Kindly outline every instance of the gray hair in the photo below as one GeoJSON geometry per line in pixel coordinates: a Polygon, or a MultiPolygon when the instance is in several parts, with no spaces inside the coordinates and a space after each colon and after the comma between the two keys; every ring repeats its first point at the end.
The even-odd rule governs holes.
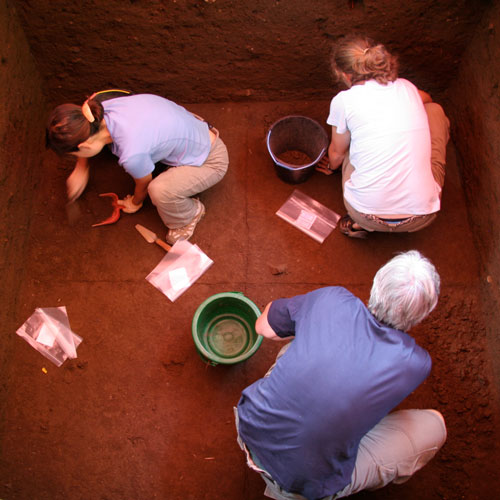
{"type": "Polygon", "coordinates": [[[398,255],[385,264],[376,274],[373,281],[368,307],[372,314],[381,322],[398,330],[407,331],[427,317],[437,304],[440,290],[440,278],[433,264],[417,251],[413,250],[398,255]]]}

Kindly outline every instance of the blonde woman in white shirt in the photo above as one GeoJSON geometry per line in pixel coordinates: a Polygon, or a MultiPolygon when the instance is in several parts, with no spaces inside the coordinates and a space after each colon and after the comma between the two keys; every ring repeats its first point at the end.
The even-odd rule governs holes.
{"type": "Polygon", "coordinates": [[[431,224],[440,208],[441,192],[445,175],[446,147],[449,137],[449,121],[440,105],[433,102],[429,94],[419,90],[409,81],[398,77],[397,59],[388,52],[384,46],[364,37],[348,37],[338,44],[332,56],[332,68],[336,77],[349,88],[340,92],[332,99],[327,123],[332,126],[332,137],[327,156],[319,163],[317,169],[328,175],[341,167],[344,201],[348,213],[339,222],[341,232],[351,237],[364,238],[372,231],[393,232],[414,232],[431,224]]]}

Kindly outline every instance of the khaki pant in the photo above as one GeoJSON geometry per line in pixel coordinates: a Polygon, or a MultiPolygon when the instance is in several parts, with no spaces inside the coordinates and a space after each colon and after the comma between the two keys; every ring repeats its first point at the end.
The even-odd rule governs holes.
{"type": "MultiPolygon", "coordinates": [[[[432,102],[424,105],[428,118],[431,140],[431,167],[434,178],[440,187],[442,188],[444,184],[446,157],[446,148],[449,138],[449,121],[440,105],[432,102]]],[[[396,222],[388,222],[380,218],[373,214],[367,214],[359,212],[350,205],[344,198],[344,203],[348,212],[351,217],[359,226],[368,231],[389,232],[414,232],[424,228],[432,223],[436,217],[436,213],[424,215],[418,215],[406,218],[396,222]]],[[[342,166],[342,187],[349,180],[354,169],[349,160],[349,156],[347,153],[342,166]]]]}
{"type": "Polygon", "coordinates": [[[170,167],[151,181],[148,187],[148,193],[152,202],[155,206],[165,226],[171,229],[179,228],[189,224],[196,214],[197,206],[191,197],[213,186],[223,178],[228,168],[229,160],[227,149],[225,145],[218,135],[218,131],[212,127],[217,136],[211,147],[210,153],[202,166],[182,166],[170,167]]]}

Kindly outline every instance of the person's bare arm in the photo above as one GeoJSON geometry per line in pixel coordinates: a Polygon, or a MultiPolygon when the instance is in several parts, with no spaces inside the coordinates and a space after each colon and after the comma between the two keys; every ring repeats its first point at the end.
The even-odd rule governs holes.
{"type": "Polygon", "coordinates": [[[148,194],[147,190],[148,186],[152,179],[152,174],[148,174],[147,176],[137,179],[134,179],[135,183],[135,188],[133,198],[132,200],[135,205],[141,205],[148,194]]]}
{"type": "Polygon", "coordinates": [[[118,204],[124,207],[123,212],[131,214],[136,212],[142,207],[144,199],[145,199],[148,193],[147,188],[152,179],[152,174],[148,174],[147,176],[138,179],[134,179],[135,183],[135,189],[133,195],[128,195],[122,200],[118,200],[118,204]]]}
{"type": "Polygon", "coordinates": [[[83,158],[79,157],[76,162],[75,166],[72,173],[71,173],[66,182],[67,186],[67,192],[68,200],[70,203],[74,201],[81,195],[85,188],[88,182],[89,178],[89,164],[87,158],[83,158]]]}
{"type": "Polygon", "coordinates": [[[432,97],[426,92],[422,90],[418,89],[419,94],[424,104],[428,103],[433,102],[432,97]]]}
{"type": "Polygon", "coordinates": [[[255,329],[256,333],[268,339],[277,341],[284,340],[288,340],[285,338],[279,337],[269,324],[268,319],[268,313],[272,302],[268,303],[263,312],[259,317],[256,322],[255,329]]]}
{"type": "Polygon", "coordinates": [[[324,156],[317,165],[316,169],[328,175],[329,175],[342,165],[345,155],[349,148],[351,139],[350,132],[348,131],[342,134],[337,133],[337,127],[332,126],[332,136],[328,151],[328,156],[324,156]]]}

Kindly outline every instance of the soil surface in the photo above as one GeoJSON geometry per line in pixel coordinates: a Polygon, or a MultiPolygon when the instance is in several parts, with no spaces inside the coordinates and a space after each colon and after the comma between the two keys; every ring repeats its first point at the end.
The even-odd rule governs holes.
{"type": "Polygon", "coordinates": [[[298,150],[290,150],[278,155],[278,159],[284,162],[293,166],[302,166],[311,163],[311,158],[306,154],[298,150]]]}
{"type": "Polygon", "coordinates": [[[326,177],[317,172],[304,184],[293,186],[278,179],[264,141],[269,126],[284,115],[303,114],[324,123],[329,109],[327,102],[236,103],[202,104],[188,107],[217,126],[230,152],[230,170],[221,182],[200,196],[208,211],[192,239],[215,263],[174,304],[144,279],[165,255],[159,246],[147,243],[133,227],[139,222],[163,238],[166,230],[149,200],[136,215],[123,214],[115,225],[90,227],[110,214],[110,201],[97,195],[115,191],[121,198],[132,191],[133,182],[106,151],[92,161],[91,179],[69,220],[65,208],[65,181],[73,165],[47,152],[43,160],[44,177],[33,194],[35,207],[27,237],[29,258],[20,292],[18,327],[39,307],[66,306],[72,330],[83,338],[75,360],[67,360],[59,369],[16,335],[7,371],[5,410],[1,427],[0,498],[7,500],[43,500],[76,499],[262,500],[265,483],[248,467],[237,445],[232,410],[244,388],[265,374],[280,346],[266,340],[248,361],[232,366],[208,366],[197,354],[191,334],[191,321],[199,303],[217,292],[241,291],[262,309],[268,301],[334,284],[344,286],[366,301],[375,271],[397,252],[416,248],[434,262],[443,280],[439,306],[426,321],[410,332],[432,355],[433,369],[429,379],[402,403],[401,408],[436,408],[442,412],[448,425],[448,441],[433,461],[407,483],[357,495],[367,499],[495,499],[500,488],[497,444],[499,437],[489,352],[486,345],[479,297],[478,269],[452,143],[440,215],[430,227],[416,234],[372,234],[368,241],[348,239],[336,230],[321,245],[274,214],[296,188],[338,213],[344,214],[339,174],[326,177]]]}

